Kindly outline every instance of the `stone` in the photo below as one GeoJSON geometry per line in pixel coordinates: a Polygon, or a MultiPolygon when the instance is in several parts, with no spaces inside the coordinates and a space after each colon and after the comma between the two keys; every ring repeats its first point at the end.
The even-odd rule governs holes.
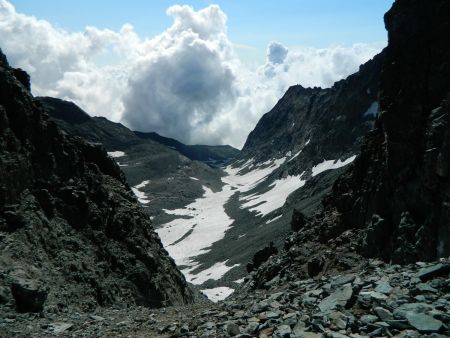
{"type": "Polygon", "coordinates": [[[389,320],[393,320],[394,318],[392,313],[388,310],[382,307],[376,307],[375,306],[374,311],[379,318],[383,321],[389,320]]]}
{"type": "Polygon", "coordinates": [[[307,261],[307,270],[308,274],[310,277],[314,277],[316,276],[322,271],[325,264],[325,261],[323,257],[314,257],[307,261]]]}
{"type": "Polygon", "coordinates": [[[361,294],[360,295],[364,297],[367,296],[374,300],[380,301],[385,300],[388,298],[385,294],[375,291],[363,291],[359,293],[361,294]]]}
{"type": "Polygon", "coordinates": [[[419,280],[426,281],[439,276],[445,276],[449,274],[450,272],[450,264],[446,263],[439,263],[425,268],[423,268],[418,272],[417,277],[421,279],[419,280]]]}
{"type": "Polygon", "coordinates": [[[14,298],[16,303],[16,307],[18,312],[41,312],[47,297],[47,291],[43,289],[39,285],[36,281],[28,279],[22,278],[17,278],[11,285],[11,292],[14,298]]]}
{"type": "Polygon", "coordinates": [[[351,285],[345,285],[340,287],[335,291],[327,297],[322,300],[318,305],[321,311],[325,313],[329,312],[339,307],[345,307],[353,295],[353,290],[351,285]]]}
{"type": "Polygon", "coordinates": [[[426,314],[422,313],[415,313],[411,312],[406,314],[406,319],[408,320],[409,324],[422,333],[431,333],[438,332],[442,328],[443,324],[442,322],[426,314]]]}
{"type": "Polygon", "coordinates": [[[332,283],[331,283],[333,287],[340,286],[346,284],[351,283],[355,280],[356,276],[353,274],[349,274],[345,275],[339,276],[333,279],[332,283]]]}
{"type": "Polygon", "coordinates": [[[377,321],[378,319],[375,315],[367,314],[362,316],[361,315],[360,321],[366,324],[371,324],[377,321]]]}
{"type": "Polygon", "coordinates": [[[393,314],[394,318],[399,319],[406,319],[406,315],[409,313],[425,313],[430,311],[433,310],[433,306],[430,305],[425,303],[407,303],[400,305],[398,308],[394,309],[393,314]]]}
{"type": "Polygon", "coordinates": [[[71,323],[60,322],[56,322],[48,325],[48,331],[49,331],[55,334],[59,334],[65,332],[69,330],[73,327],[73,324],[71,323]]]}
{"type": "Polygon", "coordinates": [[[233,336],[237,335],[241,333],[239,326],[235,323],[231,322],[226,325],[226,330],[228,335],[233,336]]]}
{"type": "Polygon", "coordinates": [[[393,289],[389,283],[390,282],[384,281],[380,281],[378,282],[377,283],[377,287],[376,285],[375,291],[383,294],[388,295],[392,292],[392,288],[393,289]]]}
{"type": "Polygon", "coordinates": [[[274,332],[273,337],[280,338],[289,338],[292,331],[289,325],[279,325],[274,332]]]}

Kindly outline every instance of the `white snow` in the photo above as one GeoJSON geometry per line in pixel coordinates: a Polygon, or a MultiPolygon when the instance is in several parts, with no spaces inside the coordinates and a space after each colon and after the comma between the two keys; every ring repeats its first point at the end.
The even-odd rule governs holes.
{"type": "MultiPolygon", "coordinates": [[[[304,148],[305,147],[310,143],[310,139],[309,138],[302,149],[301,149],[288,160],[289,163],[291,161],[300,155],[304,148]]],[[[291,153],[290,151],[289,153],[291,153]]]]}
{"type": "Polygon", "coordinates": [[[226,185],[220,192],[215,192],[203,185],[204,195],[182,209],[170,210],[162,209],[168,214],[187,217],[189,218],[179,218],[165,224],[160,228],[156,230],[170,255],[178,265],[181,265],[189,267],[183,270],[189,282],[195,276],[188,274],[199,265],[193,258],[199,255],[210,251],[210,246],[215,242],[220,240],[225,236],[225,232],[229,229],[233,221],[225,212],[224,205],[234,193],[230,186],[226,185]],[[175,244],[172,244],[177,241],[190,231],[192,229],[192,233],[185,239],[175,244]]]}
{"type": "Polygon", "coordinates": [[[376,116],[379,110],[379,105],[378,101],[374,101],[370,106],[366,112],[365,111],[364,116],[376,116]]]}
{"type": "Polygon", "coordinates": [[[258,169],[253,170],[244,174],[240,174],[247,164],[248,162],[241,167],[237,168],[233,168],[229,166],[225,168],[225,172],[229,175],[221,179],[226,184],[235,188],[240,192],[244,192],[248,191],[252,189],[262,181],[275,170],[281,166],[286,160],[286,156],[279,159],[271,160],[262,163],[258,169]],[[260,167],[264,166],[263,168],[260,167]]]}
{"type": "Polygon", "coordinates": [[[337,169],[347,165],[354,161],[357,155],[353,155],[342,162],[340,159],[336,160],[325,160],[321,163],[317,165],[312,168],[312,176],[315,176],[325,171],[333,169],[337,169]]]}
{"type": "Polygon", "coordinates": [[[216,263],[211,267],[200,272],[196,274],[191,274],[191,271],[197,268],[198,266],[193,267],[188,269],[184,269],[183,272],[187,280],[193,284],[198,285],[202,284],[210,279],[217,280],[221,278],[227,272],[235,267],[239,266],[241,264],[236,264],[232,266],[227,266],[226,264],[229,260],[224,260],[226,261],[216,263]]]}
{"type": "Polygon", "coordinates": [[[118,167],[126,167],[130,165],[126,164],[122,164],[118,162],[116,163],[120,166],[118,167]]]}
{"type": "Polygon", "coordinates": [[[113,158],[117,158],[122,157],[126,155],[125,152],[121,151],[113,151],[111,152],[107,152],[108,155],[113,158]]]}
{"type": "Polygon", "coordinates": [[[288,151],[285,156],[288,157],[290,157],[292,154],[292,152],[290,151],[288,151]]]}
{"type": "Polygon", "coordinates": [[[133,192],[136,196],[137,197],[139,202],[143,204],[148,204],[150,201],[144,192],[143,192],[139,190],[149,184],[151,182],[148,180],[144,180],[144,181],[137,185],[131,188],[133,192]]]}
{"type": "MultiPolygon", "coordinates": [[[[201,266],[196,260],[196,256],[209,252],[212,244],[224,238],[226,232],[231,226],[234,220],[229,217],[225,211],[224,205],[228,202],[231,196],[238,192],[245,192],[250,190],[286,161],[285,157],[265,162],[259,167],[245,174],[241,174],[244,169],[253,164],[252,158],[236,169],[229,166],[224,170],[229,175],[222,178],[224,185],[221,191],[215,192],[203,185],[204,195],[182,209],[169,210],[163,209],[165,213],[181,217],[162,225],[156,230],[169,254],[175,261],[177,265],[185,267],[182,271],[188,281],[196,284],[200,284],[209,279],[219,279],[228,271],[238,265],[226,266],[227,261],[215,263],[211,268],[196,273],[192,272],[201,266]]],[[[275,183],[275,188],[279,186],[275,183]]]]}
{"type": "Polygon", "coordinates": [[[241,208],[249,208],[250,211],[256,211],[257,216],[264,216],[277,209],[283,206],[287,198],[290,194],[304,185],[306,181],[301,179],[303,173],[298,176],[287,176],[286,178],[277,180],[268,186],[273,188],[263,194],[253,194],[240,198],[240,200],[246,200],[246,203],[242,204],[241,208]]]}
{"type": "Polygon", "coordinates": [[[243,276],[243,278],[233,281],[235,283],[240,284],[244,282],[245,278],[243,276]]]}
{"type": "Polygon", "coordinates": [[[291,157],[288,161],[289,163],[291,161],[300,155],[300,154],[303,150],[303,148],[295,154],[293,154],[295,155],[291,157]]]}
{"type": "Polygon", "coordinates": [[[266,224],[272,223],[273,222],[281,218],[283,215],[278,215],[280,216],[277,216],[267,221],[266,220],[266,224]]]}
{"type": "Polygon", "coordinates": [[[207,296],[207,298],[216,303],[217,302],[225,299],[229,296],[234,292],[234,289],[227,287],[215,287],[217,288],[205,289],[201,290],[202,293],[207,296]]]}
{"type": "Polygon", "coordinates": [[[193,180],[199,181],[199,179],[194,177],[188,177],[193,180]]]}

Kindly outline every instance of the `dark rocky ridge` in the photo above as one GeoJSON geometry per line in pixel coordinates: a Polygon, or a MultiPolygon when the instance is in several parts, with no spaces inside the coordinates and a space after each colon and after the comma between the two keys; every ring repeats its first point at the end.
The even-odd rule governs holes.
{"type": "Polygon", "coordinates": [[[193,160],[200,161],[212,166],[213,167],[219,167],[225,165],[240,154],[239,150],[227,145],[207,146],[209,145],[186,145],[174,139],[165,137],[153,132],[141,132],[135,131],[134,133],[139,137],[143,139],[149,139],[175,149],[185,156],[193,160]]]}
{"type": "Polygon", "coordinates": [[[120,164],[122,170],[131,186],[137,185],[144,181],[149,181],[148,185],[140,188],[152,202],[145,205],[145,210],[149,216],[155,217],[154,224],[165,222],[167,218],[162,209],[178,208],[188,204],[203,194],[202,184],[218,189],[222,184],[220,180],[221,172],[203,163],[189,159],[176,150],[151,139],[138,137],[135,133],[120,123],[115,123],[103,117],[91,117],[74,103],[51,97],[40,97],[36,99],[41,102],[53,121],[63,130],[69,134],[81,137],[89,141],[103,144],[107,151],[121,151],[125,153],[123,157],[115,158],[120,164]],[[190,177],[198,178],[194,180],[190,177]]]}
{"type": "Polygon", "coordinates": [[[365,134],[372,128],[375,114],[365,114],[374,102],[378,101],[377,94],[384,53],[382,52],[360,67],[358,72],[336,83],[330,88],[305,88],[300,85],[290,87],[272,110],[263,116],[248,137],[239,158],[253,158],[262,161],[284,154],[288,151],[295,153],[299,150],[310,140],[308,146],[304,148],[300,162],[308,164],[312,163],[316,164],[324,159],[334,159],[355,153],[358,149],[365,134]]]}
{"type": "Polygon", "coordinates": [[[385,16],[385,23],[390,37],[383,69],[379,94],[381,111],[375,130],[368,135],[363,145],[361,155],[355,160],[354,167],[336,182],[332,195],[324,202],[328,216],[336,210],[340,215],[330,226],[336,229],[324,235],[324,239],[347,229],[362,229],[360,252],[369,256],[376,256],[399,262],[412,262],[418,260],[433,260],[450,254],[450,101],[450,44],[446,33],[450,28],[450,3],[446,1],[411,1],[399,0],[385,16]]]}
{"type": "Polygon", "coordinates": [[[348,169],[335,183],[331,193],[323,201],[324,208],[305,224],[293,224],[298,231],[287,239],[283,253],[261,267],[253,276],[255,286],[260,286],[277,276],[281,277],[293,273],[300,278],[349,269],[361,262],[361,255],[381,258],[387,261],[406,263],[421,260],[430,261],[449,255],[450,233],[450,178],[448,170],[450,155],[450,103],[450,43],[445,33],[450,26],[450,5],[449,1],[397,0],[385,17],[386,26],[389,34],[389,44],[385,51],[379,94],[381,113],[375,124],[375,128],[365,138],[360,154],[348,169]]]}
{"type": "Polygon", "coordinates": [[[88,311],[100,306],[112,305],[123,306],[137,304],[154,307],[192,302],[194,297],[185,280],[163,248],[157,235],[153,232],[151,223],[138,204],[117,164],[107,154],[103,147],[66,134],[50,121],[40,105],[34,100],[29,91],[29,78],[24,71],[12,69],[8,64],[5,56],[0,52],[0,310],[16,307],[18,311],[41,311],[57,313],[72,308],[88,311]]]}
{"type": "MultiPolygon", "coordinates": [[[[214,167],[217,167],[226,163],[233,159],[239,154],[239,150],[227,145],[212,146],[204,145],[186,145],[174,139],[164,137],[154,132],[144,132],[132,131],[121,124],[112,122],[102,117],[92,117],[72,102],[50,97],[38,97],[37,99],[43,104],[46,111],[63,129],[68,131],[74,135],[78,134],[86,139],[91,140],[96,137],[98,142],[104,143],[108,147],[112,147],[118,149],[133,145],[138,145],[142,143],[157,143],[177,151],[191,160],[203,162],[214,167]]],[[[164,152],[160,146],[159,148],[160,153],[164,152]]]]}

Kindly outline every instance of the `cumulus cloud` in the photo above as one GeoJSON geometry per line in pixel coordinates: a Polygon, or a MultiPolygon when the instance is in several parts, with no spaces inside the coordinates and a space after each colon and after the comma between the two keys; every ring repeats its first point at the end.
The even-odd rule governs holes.
{"type": "Polygon", "coordinates": [[[173,137],[187,143],[228,144],[240,147],[261,116],[272,108],[289,86],[294,85],[329,87],[336,81],[356,71],[359,66],[381,50],[383,44],[358,44],[350,47],[334,46],[323,49],[290,46],[289,48],[275,41],[268,43],[266,63],[257,67],[249,66],[240,62],[227,35],[227,16],[218,6],[212,5],[197,11],[188,6],[174,5],[167,10],[167,14],[173,18],[173,24],[158,36],[143,38],[138,36],[131,25],[126,24],[118,31],[88,27],[83,32],[68,32],[55,27],[49,22],[18,13],[7,0],[0,0],[0,46],[13,66],[24,68],[32,77],[32,90],[35,95],[49,95],[74,101],[92,115],[99,115],[124,123],[134,130],[155,131],[165,136],[173,137]]]}
{"type": "Polygon", "coordinates": [[[280,43],[273,41],[268,45],[267,52],[267,58],[268,62],[275,64],[280,64],[284,62],[288,53],[288,48],[283,45],[280,43]]]}

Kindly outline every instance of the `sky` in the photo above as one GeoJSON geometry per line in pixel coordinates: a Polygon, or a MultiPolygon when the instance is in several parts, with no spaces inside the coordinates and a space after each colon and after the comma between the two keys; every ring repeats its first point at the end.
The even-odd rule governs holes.
{"type": "Polygon", "coordinates": [[[180,2],[165,0],[154,1],[142,0],[124,1],[98,0],[58,1],[0,0],[0,47],[7,56],[12,66],[24,68],[32,76],[32,91],[34,95],[48,95],[73,101],[91,115],[103,116],[126,125],[134,130],[153,131],[186,143],[227,144],[240,148],[260,117],[273,107],[290,85],[327,87],[356,71],[358,67],[379,52],[388,43],[382,15],[392,6],[392,0],[323,0],[247,1],[227,0],[213,2],[202,0],[180,2]]]}

